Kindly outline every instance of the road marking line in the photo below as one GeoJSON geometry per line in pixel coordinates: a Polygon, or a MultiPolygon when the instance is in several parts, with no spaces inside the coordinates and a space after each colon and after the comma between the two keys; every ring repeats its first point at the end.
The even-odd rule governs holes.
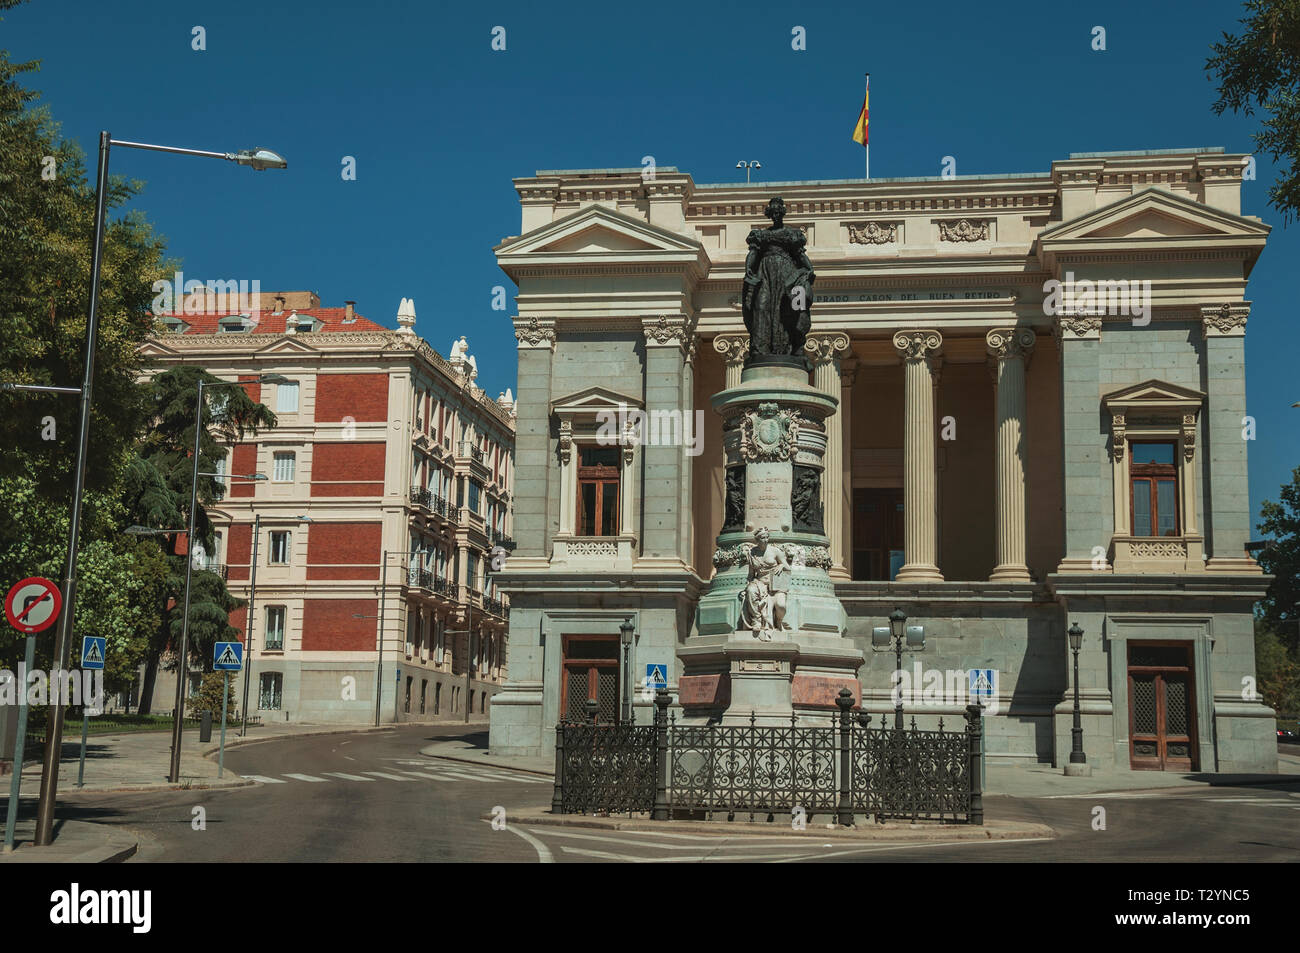
{"type": "Polygon", "coordinates": [[[855,854],[866,852],[878,852],[936,847],[970,845],[1016,844],[1049,841],[1054,838],[1022,838],[1018,839],[984,840],[975,840],[896,845],[873,847],[855,848],[815,855],[815,859],[855,854]]]}
{"type": "Polygon", "coordinates": [[[376,771],[367,771],[363,773],[370,775],[391,780],[402,781],[411,781],[413,779],[394,774],[376,771]]]}
{"type": "MultiPolygon", "coordinates": [[[[644,841],[627,839],[623,837],[613,837],[600,834],[589,834],[551,829],[541,829],[534,827],[529,830],[540,836],[547,835],[597,841],[608,843],[618,843],[661,850],[686,850],[699,849],[702,844],[656,844],[644,841]]],[[[797,838],[784,838],[776,841],[766,839],[749,843],[726,843],[725,845],[733,849],[746,849],[769,848],[778,844],[785,844],[797,838]]],[[[748,838],[755,835],[744,835],[720,833],[716,835],[704,835],[704,839],[719,842],[719,846],[734,839],[748,838]]],[[[819,846],[804,839],[797,839],[803,841],[806,847],[813,848],[819,846]]],[[[641,832],[620,832],[620,834],[632,834],[641,832]]]]}
{"type": "Polygon", "coordinates": [[[329,776],[346,780],[370,782],[375,779],[341,772],[321,772],[329,776]]]}
{"type": "Polygon", "coordinates": [[[324,778],[303,774],[286,773],[283,777],[291,778],[296,780],[308,782],[327,783],[324,778]]]}
{"type": "Polygon", "coordinates": [[[545,844],[521,829],[507,824],[506,829],[516,834],[533,846],[538,854],[539,863],[554,863],[554,858],[550,850],[545,844]]]}
{"type": "Polygon", "coordinates": [[[286,782],[281,779],[274,778],[251,774],[241,776],[246,779],[269,784],[281,784],[286,782]]]}
{"type": "Polygon", "coordinates": [[[1294,801],[1288,798],[1278,799],[1254,798],[1214,798],[1212,799],[1204,799],[1209,803],[1234,803],[1243,805],[1262,806],[1270,806],[1281,805],[1294,806],[1294,801]]]}
{"type": "Polygon", "coordinates": [[[403,773],[412,775],[416,777],[442,782],[443,781],[452,780],[444,776],[428,773],[405,770],[403,773]]]}

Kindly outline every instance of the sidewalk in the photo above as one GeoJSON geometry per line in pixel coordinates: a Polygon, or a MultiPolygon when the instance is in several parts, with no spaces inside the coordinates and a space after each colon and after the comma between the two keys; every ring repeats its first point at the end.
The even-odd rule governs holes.
{"type": "Polygon", "coordinates": [[[487,744],[488,734],[484,731],[463,737],[434,742],[420,749],[420,754],[440,759],[492,766],[554,777],[554,756],[546,757],[499,756],[490,754],[487,744]]]}

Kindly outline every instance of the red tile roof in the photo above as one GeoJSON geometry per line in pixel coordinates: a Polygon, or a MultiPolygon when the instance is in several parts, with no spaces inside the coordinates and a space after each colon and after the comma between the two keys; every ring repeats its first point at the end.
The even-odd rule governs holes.
{"type": "MultiPolygon", "coordinates": [[[[283,334],[286,330],[286,320],[293,314],[315,318],[322,323],[318,333],[360,331],[386,331],[391,329],[369,320],[354,311],[355,322],[344,323],[346,309],[339,307],[287,310],[277,314],[266,310],[251,313],[254,325],[250,333],[283,334]]],[[[175,317],[188,325],[186,334],[215,333],[219,331],[218,324],[222,318],[247,312],[232,311],[227,313],[186,314],[181,312],[166,314],[161,317],[175,317]]]]}

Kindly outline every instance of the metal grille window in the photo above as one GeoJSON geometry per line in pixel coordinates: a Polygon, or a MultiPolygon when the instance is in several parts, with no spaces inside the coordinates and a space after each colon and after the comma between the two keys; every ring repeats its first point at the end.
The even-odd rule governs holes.
{"type": "Polygon", "coordinates": [[[269,556],[268,561],[270,565],[287,565],[289,561],[290,545],[290,531],[271,531],[270,536],[269,556]]]}
{"type": "Polygon", "coordinates": [[[296,455],[292,452],[276,452],[273,456],[273,480],[277,482],[291,482],[295,479],[296,467],[296,455]]]}
{"type": "Polygon", "coordinates": [[[616,723],[619,715],[619,641],[617,635],[569,635],[564,637],[564,682],[562,693],[564,709],[560,717],[573,721],[587,721],[587,701],[596,701],[597,721],[603,723],[616,723]]]}
{"type": "Polygon", "coordinates": [[[1177,499],[1177,469],[1175,463],[1174,446],[1173,442],[1134,442],[1131,446],[1130,472],[1131,488],[1131,523],[1133,536],[1178,536],[1177,499]]]}
{"type": "Polygon", "coordinates": [[[285,606],[267,606],[266,611],[266,624],[264,644],[265,649],[269,651],[276,651],[283,650],[284,642],[286,610],[285,606]]]}
{"type": "Polygon", "coordinates": [[[583,447],[581,451],[580,463],[578,469],[578,536],[615,536],[619,533],[618,518],[620,482],[619,458],[620,450],[615,447],[583,447]]]}
{"type": "Polygon", "coordinates": [[[259,687],[259,710],[280,710],[282,706],[282,673],[268,673],[260,674],[259,687]]]}

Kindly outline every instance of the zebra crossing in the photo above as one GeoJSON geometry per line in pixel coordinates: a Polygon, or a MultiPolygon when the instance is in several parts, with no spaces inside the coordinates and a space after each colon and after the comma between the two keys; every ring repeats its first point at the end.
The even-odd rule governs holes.
{"type": "Polygon", "coordinates": [[[383,759],[393,763],[382,770],[355,768],[351,771],[318,771],[314,774],[289,772],[274,776],[251,774],[242,775],[245,779],[265,784],[283,784],[296,782],[309,784],[340,783],[403,782],[407,783],[436,782],[513,783],[551,785],[551,779],[465,763],[433,760],[383,759]]]}

